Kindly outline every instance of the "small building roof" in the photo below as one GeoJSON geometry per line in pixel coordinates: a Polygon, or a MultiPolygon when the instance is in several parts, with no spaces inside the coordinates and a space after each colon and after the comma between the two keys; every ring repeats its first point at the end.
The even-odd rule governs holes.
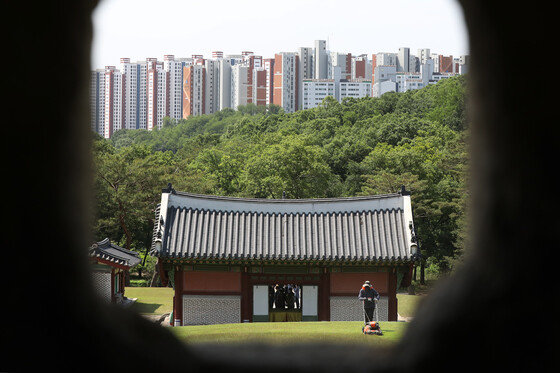
{"type": "Polygon", "coordinates": [[[193,194],[175,191],[170,186],[162,191],[162,200],[157,210],[151,255],[164,258],[256,260],[298,261],[303,260],[340,261],[405,261],[412,260],[413,249],[416,245],[409,192],[393,194],[346,198],[302,199],[260,199],[224,197],[193,194]]]}
{"type": "Polygon", "coordinates": [[[89,249],[89,258],[100,259],[106,262],[113,263],[120,266],[125,266],[130,268],[140,263],[141,260],[138,253],[133,251],[127,250],[114,244],[107,238],[92,245],[89,249]]]}

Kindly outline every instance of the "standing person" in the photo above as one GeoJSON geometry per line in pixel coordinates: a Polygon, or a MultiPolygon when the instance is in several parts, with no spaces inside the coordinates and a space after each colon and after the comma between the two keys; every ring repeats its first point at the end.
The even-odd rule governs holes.
{"type": "Polygon", "coordinates": [[[371,285],[369,281],[366,281],[363,285],[358,295],[358,299],[363,301],[364,305],[364,318],[365,324],[373,320],[373,316],[375,308],[375,300],[379,300],[379,294],[371,285]]]}
{"type": "Polygon", "coordinates": [[[285,308],[285,297],[283,289],[279,286],[277,284],[277,290],[275,294],[274,305],[275,303],[275,309],[278,310],[284,310],[285,308]]]}
{"type": "Polygon", "coordinates": [[[299,309],[300,307],[300,289],[299,285],[295,285],[294,288],[294,295],[296,307],[296,309],[299,309]]]}
{"type": "Polygon", "coordinates": [[[294,308],[295,299],[293,291],[291,285],[288,285],[287,289],[286,298],[286,304],[287,308],[291,310],[292,309],[294,308]]]}

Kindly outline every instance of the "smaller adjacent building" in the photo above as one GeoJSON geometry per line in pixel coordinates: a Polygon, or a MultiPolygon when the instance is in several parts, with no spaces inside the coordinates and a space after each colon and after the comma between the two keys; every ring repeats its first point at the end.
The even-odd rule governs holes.
{"type": "Polygon", "coordinates": [[[126,276],[131,268],[139,264],[141,260],[137,252],[127,250],[114,244],[107,238],[103,240],[95,243],[89,248],[89,257],[92,267],[94,287],[101,298],[111,303],[121,303],[125,300],[124,293],[126,276]]]}

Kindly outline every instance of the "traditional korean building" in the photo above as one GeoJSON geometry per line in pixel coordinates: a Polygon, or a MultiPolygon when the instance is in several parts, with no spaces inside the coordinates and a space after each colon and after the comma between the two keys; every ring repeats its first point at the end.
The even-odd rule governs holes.
{"type": "Polygon", "coordinates": [[[125,283],[125,278],[131,268],[137,265],[141,261],[137,252],[127,250],[114,244],[107,238],[92,245],[89,249],[89,259],[91,264],[95,289],[102,299],[112,303],[122,303],[124,299],[125,283]]]}
{"type": "Polygon", "coordinates": [[[364,281],[369,280],[380,294],[379,311],[380,320],[397,321],[397,289],[410,283],[412,267],[417,248],[410,197],[403,187],[400,193],[394,194],[347,198],[313,199],[251,199],[199,195],[176,191],[170,185],[162,191],[161,201],[156,212],[153,243],[151,253],[158,258],[158,268],[163,282],[172,281],[174,290],[174,325],[229,323],[279,320],[278,312],[287,311],[275,309],[270,300],[270,291],[274,285],[292,285],[301,288],[300,309],[288,310],[292,315],[288,320],[317,321],[363,320],[363,307],[356,297],[364,281]]]}

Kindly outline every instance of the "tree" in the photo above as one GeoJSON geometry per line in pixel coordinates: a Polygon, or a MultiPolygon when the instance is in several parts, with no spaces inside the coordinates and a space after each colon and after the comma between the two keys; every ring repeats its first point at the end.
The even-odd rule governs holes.
{"type": "Polygon", "coordinates": [[[326,163],[323,150],[317,146],[307,145],[302,139],[295,137],[287,137],[279,144],[269,145],[251,157],[247,162],[246,170],[243,176],[243,182],[246,193],[252,196],[260,198],[281,198],[284,192],[290,198],[300,198],[327,197],[337,180],[326,163]]]}

